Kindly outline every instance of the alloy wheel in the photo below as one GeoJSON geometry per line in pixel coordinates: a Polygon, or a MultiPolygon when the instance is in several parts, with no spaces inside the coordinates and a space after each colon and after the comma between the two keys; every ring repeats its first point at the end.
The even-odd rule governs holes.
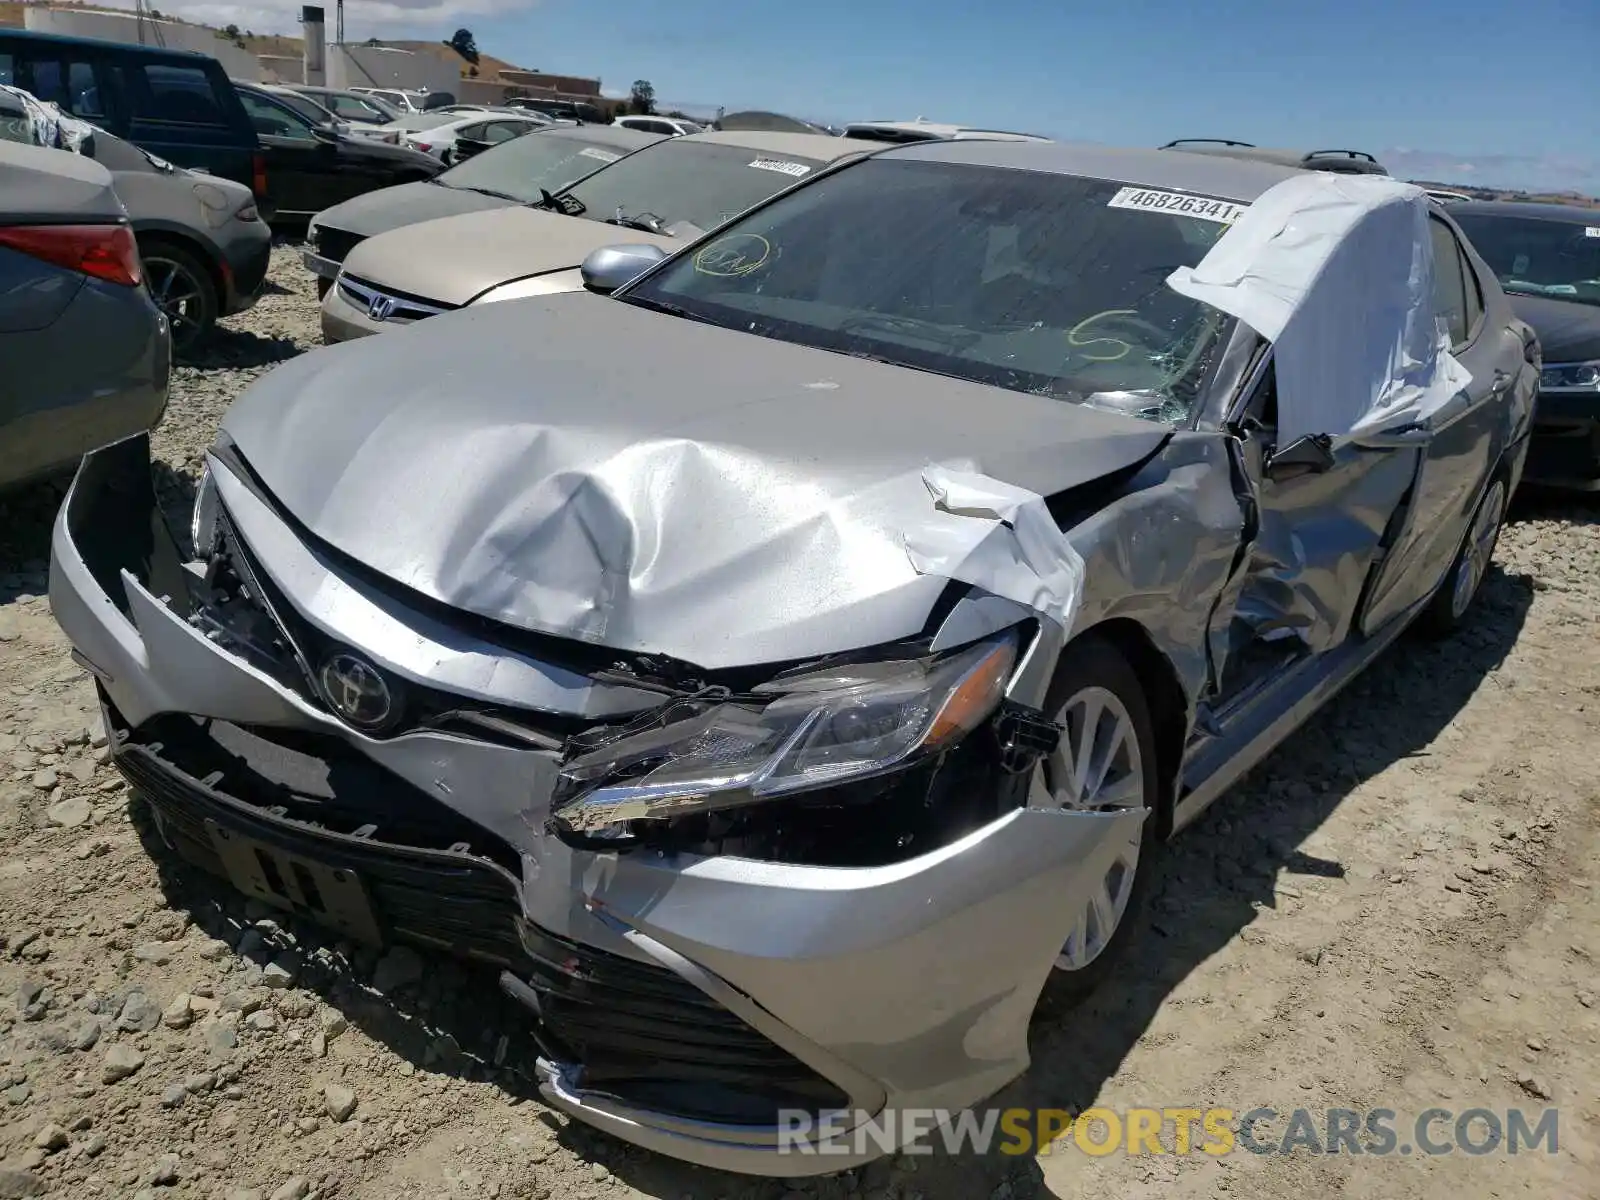
{"type": "MultiPolygon", "coordinates": [[[[1141,808],[1145,802],[1145,769],[1134,722],[1124,702],[1111,690],[1093,685],[1070,695],[1054,719],[1065,728],[1056,752],[1037,766],[1029,803],[1037,807],[1051,806],[1083,812],[1112,812],[1141,808]]],[[[1127,911],[1136,880],[1142,836],[1137,830],[1118,851],[1102,878],[1094,882],[1084,908],[1076,914],[1068,936],[1055,962],[1057,970],[1081,971],[1097,959],[1111,941],[1127,911]]]]}
{"type": "Polygon", "coordinates": [[[1478,510],[1456,569],[1452,586],[1451,616],[1458,619],[1464,614],[1487,574],[1494,552],[1506,505],[1506,493],[1503,481],[1495,479],[1478,510]]]}
{"type": "Polygon", "coordinates": [[[204,332],[208,317],[207,307],[208,282],[195,278],[192,269],[185,264],[163,256],[159,251],[143,257],[143,267],[152,298],[168,319],[175,349],[186,349],[204,332]]]}

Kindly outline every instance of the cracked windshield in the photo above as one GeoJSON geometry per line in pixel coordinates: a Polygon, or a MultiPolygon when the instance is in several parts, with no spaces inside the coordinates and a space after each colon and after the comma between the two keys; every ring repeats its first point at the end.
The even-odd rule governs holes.
{"type": "Polygon", "coordinates": [[[1019,170],[1001,172],[954,164],[885,159],[869,161],[765,208],[624,295],[635,303],[669,305],[684,315],[749,332],[1171,423],[1184,422],[1232,320],[1217,309],[1175,293],[1165,282],[1176,267],[1195,265],[1244,208],[1238,204],[1089,179],[1019,170]]]}

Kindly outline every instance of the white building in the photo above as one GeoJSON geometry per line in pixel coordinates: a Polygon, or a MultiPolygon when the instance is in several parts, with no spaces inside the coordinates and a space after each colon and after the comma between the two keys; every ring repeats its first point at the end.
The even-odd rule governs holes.
{"type": "Polygon", "coordinates": [[[194,51],[216,58],[231,77],[253,80],[260,78],[260,68],[256,56],[209,29],[162,19],[141,18],[133,13],[44,8],[30,5],[24,11],[25,28],[32,31],[194,51]]]}

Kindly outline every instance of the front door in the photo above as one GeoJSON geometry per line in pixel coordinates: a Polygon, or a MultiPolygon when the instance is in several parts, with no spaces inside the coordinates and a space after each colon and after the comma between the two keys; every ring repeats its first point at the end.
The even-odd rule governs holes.
{"type": "Polygon", "coordinates": [[[1235,424],[1246,484],[1253,495],[1255,511],[1237,598],[1230,609],[1219,609],[1220,628],[1213,629],[1214,666],[1221,705],[1298,659],[1334,649],[1345,640],[1358,611],[1368,576],[1380,557],[1387,533],[1395,526],[1416,472],[1419,454],[1414,448],[1371,448],[1310,438],[1292,447],[1278,446],[1276,387],[1270,359],[1235,424]]]}
{"type": "Polygon", "coordinates": [[[1399,435],[1416,437],[1420,455],[1413,502],[1374,583],[1359,623],[1363,632],[1371,633],[1432,594],[1455,558],[1513,424],[1511,408],[1525,364],[1521,336],[1511,327],[1512,313],[1502,299],[1486,312],[1485,292],[1473,262],[1446,221],[1431,218],[1435,265],[1435,307],[1449,328],[1454,354],[1471,375],[1471,382],[1420,429],[1399,435]]]}

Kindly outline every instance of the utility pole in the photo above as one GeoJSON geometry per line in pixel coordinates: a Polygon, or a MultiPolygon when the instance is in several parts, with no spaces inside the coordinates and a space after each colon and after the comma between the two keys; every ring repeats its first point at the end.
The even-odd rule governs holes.
{"type": "Polygon", "coordinates": [[[344,12],[344,0],[336,0],[336,44],[342,46],[345,41],[344,12]]]}

